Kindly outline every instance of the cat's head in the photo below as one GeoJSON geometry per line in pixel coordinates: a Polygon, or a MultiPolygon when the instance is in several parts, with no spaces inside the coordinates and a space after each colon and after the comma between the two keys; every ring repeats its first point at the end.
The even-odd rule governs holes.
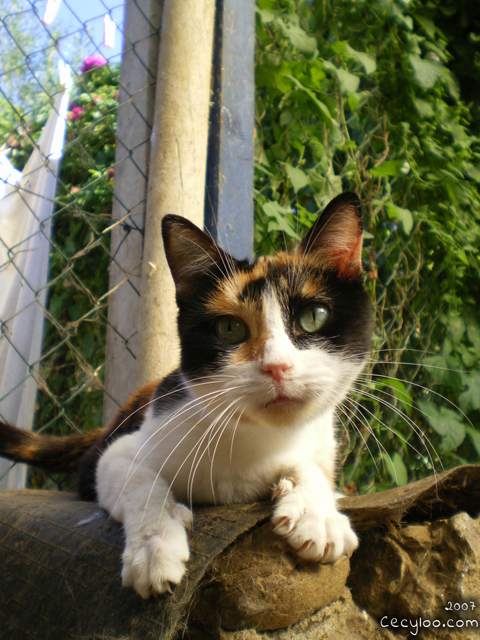
{"type": "Polygon", "coordinates": [[[369,355],[371,331],[371,307],[364,288],[361,259],[362,245],[361,205],[355,193],[346,192],[331,201],[300,244],[292,251],[259,258],[252,263],[236,260],[216,245],[206,234],[184,218],[168,215],[163,220],[163,233],[167,259],[175,282],[177,302],[179,308],[178,325],[181,344],[181,367],[195,394],[210,394],[230,410],[255,423],[278,426],[300,423],[319,413],[330,411],[343,399],[369,355]]]}

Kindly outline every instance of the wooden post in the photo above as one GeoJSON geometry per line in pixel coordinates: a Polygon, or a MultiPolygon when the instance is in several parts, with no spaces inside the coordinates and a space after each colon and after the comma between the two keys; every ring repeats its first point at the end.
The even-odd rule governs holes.
{"type": "Polygon", "coordinates": [[[138,386],[136,375],[138,352],[138,330],[140,311],[141,272],[151,130],[153,119],[162,4],[162,0],[138,0],[125,3],[125,29],[118,111],[114,199],[112,217],[111,245],[110,284],[107,337],[106,372],[103,422],[108,424],[118,409],[138,386]]]}
{"type": "Polygon", "coordinates": [[[205,218],[206,227],[221,246],[238,258],[251,258],[253,247],[253,175],[254,95],[255,0],[218,0],[215,31],[214,75],[214,102],[211,113],[205,218]]]}
{"type": "Polygon", "coordinates": [[[167,265],[162,242],[161,225],[164,215],[173,213],[185,216],[199,226],[203,226],[210,86],[215,6],[215,0],[164,0],[156,93],[154,124],[152,139],[142,273],[142,304],[140,320],[140,357],[137,370],[137,383],[141,385],[160,378],[171,372],[178,364],[179,356],[176,323],[176,309],[173,281],[167,265]]]}

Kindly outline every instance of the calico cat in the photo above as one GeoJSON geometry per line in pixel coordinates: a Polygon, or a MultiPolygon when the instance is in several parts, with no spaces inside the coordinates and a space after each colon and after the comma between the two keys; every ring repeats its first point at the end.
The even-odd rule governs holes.
{"type": "Polygon", "coordinates": [[[109,428],[63,438],[34,434],[0,423],[0,455],[60,472],[80,466],[79,489],[82,498],[96,499],[124,528],[126,537],[122,575],[123,585],[131,586],[143,597],[164,592],[181,581],[189,555],[187,532],[192,520],[191,504],[247,502],[274,497],[273,519],[275,533],[285,538],[299,557],[312,561],[331,562],[356,548],[357,539],[346,516],[337,511],[334,489],[336,459],[335,412],[368,359],[371,333],[371,307],[363,285],[361,204],[354,193],[346,192],[332,200],[301,243],[293,251],[260,258],[252,263],[235,260],[190,222],[174,214],[164,217],[163,232],[166,255],[176,286],[182,367],[164,379],[140,390],[122,409],[109,428]]]}

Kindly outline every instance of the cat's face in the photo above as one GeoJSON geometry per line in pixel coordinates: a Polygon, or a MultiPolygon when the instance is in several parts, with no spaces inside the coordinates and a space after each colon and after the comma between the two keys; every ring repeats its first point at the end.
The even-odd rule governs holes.
{"type": "Polygon", "coordinates": [[[371,314],[369,302],[363,287],[361,265],[361,227],[359,202],[354,194],[343,194],[330,203],[309,234],[294,252],[260,258],[252,264],[237,261],[219,249],[203,232],[180,218],[168,216],[164,225],[167,257],[176,283],[179,312],[178,324],[182,348],[182,370],[191,382],[194,393],[206,395],[225,409],[225,415],[237,415],[256,424],[279,426],[301,423],[317,414],[333,409],[347,393],[351,384],[362,368],[369,352],[371,329],[371,314]]]}

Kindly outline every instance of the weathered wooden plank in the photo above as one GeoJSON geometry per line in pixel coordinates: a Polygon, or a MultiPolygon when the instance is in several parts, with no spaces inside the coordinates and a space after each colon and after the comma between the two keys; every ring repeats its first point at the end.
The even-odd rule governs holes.
{"type": "Polygon", "coordinates": [[[137,366],[137,383],[141,385],[166,376],[179,365],[179,345],[175,319],[177,311],[174,284],[163,249],[162,222],[165,215],[174,213],[185,217],[199,226],[203,225],[212,57],[215,9],[215,0],[164,0],[154,120],[152,133],[142,273],[142,300],[139,333],[139,358],[137,366]]]}

